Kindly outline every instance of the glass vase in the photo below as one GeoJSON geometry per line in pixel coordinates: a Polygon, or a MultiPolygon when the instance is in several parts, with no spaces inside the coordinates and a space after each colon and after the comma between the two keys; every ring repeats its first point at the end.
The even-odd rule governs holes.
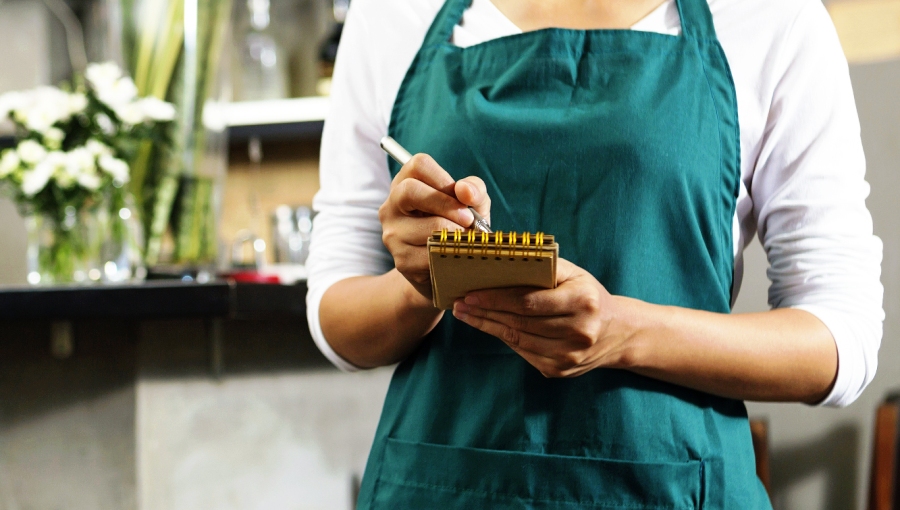
{"type": "Polygon", "coordinates": [[[68,206],[61,213],[48,213],[32,212],[25,215],[25,221],[27,233],[27,281],[33,285],[79,284],[95,283],[102,281],[101,262],[101,251],[104,240],[104,228],[101,209],[97,207],[86,208],[79,210],[72,206],[68,206]]]}
{"type": "Polygon", "coordinates": [[[136,207],[132,196],[127,193],[122,193],[117,190],[108,200],[104,221],[106,234],[101,251],[102,267],[102,279],[104,283],[111,284],[139,283],[145,280],[146,274],[146,267],[143,261],[144,245],[143,225],[140,220],[140,212],[136,207]]]}
{"type": "Polygon", "coordinates": [[[143,142],[131,164],[131,181],[129,185],[142,219],[146,243],[144,260],[151,270],[174,266],[197,269],[213,269],[217,260],[219,214],[227,163],[227,131],[222,104],[230,99],[229,58],[224,58],[230,45],[231,0],[121,0],[120,19],[112,23],[121,43],[106,56],[123,63],[136,84],[140,96],[154,96],[174,104],[178,113],[166,132],[166,143],[143,142]]]}

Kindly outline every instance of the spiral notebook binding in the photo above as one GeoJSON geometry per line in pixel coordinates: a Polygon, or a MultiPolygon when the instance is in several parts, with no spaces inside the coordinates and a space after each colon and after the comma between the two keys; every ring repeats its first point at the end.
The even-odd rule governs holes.
{"type": "Polygon", "coordinates": [[[489,233],[472,230],[456,230],[452,232],[452,238],[448,228],[433,232],[431,241],[439,244],[439,251],[442,255],[451,254],[458,256],[462,254],[473,256],[477,253],[482,256],[492,255],[497,256],[503,255],[531,257],[540,258],[542,249],[554,245],[554,237],[540,232],[535,233],[525,232],[521,233],[496,231],[497,232],[489,233]]]}

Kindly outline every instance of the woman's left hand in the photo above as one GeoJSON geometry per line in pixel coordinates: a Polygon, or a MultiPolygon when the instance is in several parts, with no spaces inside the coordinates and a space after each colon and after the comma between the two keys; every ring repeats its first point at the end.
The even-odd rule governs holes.
{"type": "Polygon", "coordinates": [[[563,259],[557,259],[557,287],[553,289],[539,289],[528,287],[480,290],[471,293],[454,304],[453,313],[456,318],[484,332],[499,338],[547,377],[576,377],[598,367],[617,367],[623,358],[628,335],[617,333],[617,315],[622,305],[587,271],[563,259]]]}

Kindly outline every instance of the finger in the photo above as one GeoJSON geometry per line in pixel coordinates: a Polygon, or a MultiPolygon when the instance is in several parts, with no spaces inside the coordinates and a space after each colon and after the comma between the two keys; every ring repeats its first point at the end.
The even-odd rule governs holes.
{"type": "Polygon", "coordinates": [[[474,219],[472,213],[456,199],[438,190],[419,180],[410,178],[400,182],[392,194],[392,199],[399,211],[407,215],[413,215],[417,212],[432,216],[437,216],[445,218],[459,225],[470,225],[474,219]]]}
{"type": "Polygon", "coordinates": [[[550,339],[529,333],[516,330],[505,325],[485,318],[467,314],[458,311],[454,308],[453,313],[454,317],[479,330],[498,338],[517,352],[526,352],[546,359],[551,362],[556,362],[552,357],[556,350],[553,344],[560,343],[556,340],[550,339]]]}
{"type": "Polygon", "coordinates": [[[572,362],[571,357],[559,352],[559,341],[517,331],[502,324],[491,320],[461,313],[454,310],[453,316],[471,326],[499,339],[545,375],[549,377],[566,377],[575,366],[572,362]]]}
{"type": "Polygon", "coordinates": [[[573,319],[571,316],[529,316],[483,309],[465,304],[461,299],[454,304],[454,311],[499,323],[513,329],[546,338],[555,340],[564,338],[566,332],[570,331],[573,319]]]}
{"type": "Polygon", "coordinates": [[[414,273],[423,273],[423,276],[415,279],[416,283],[420,284],[430,281],[429,260],[428,252],[425,247],[432,232],[443,228],[456,229],[460,227],[445,219],[436,217],[421,218],[407,217],[401,217],[391,222],[391,228],[383,231],[383,242],[390,251],[397,269],[408,278],[414,273]]]}
{"type": "Polygon", "coordinates": [[[566,259],[559,257],[557,260],[557,283],[558,285],[575,277],[584,274],[584,270],[566,259]]]}
{"type": "Polygon", "coordinates": [[[481,178],[474,176],[470,176],[458,181],[455,186],[455,195],[458,200],[465,205],[473,207],[477,212],[488,220],[490,216],[491,201],[484,182],[481,178]]]}
{"type": "Polygon", "coordinates": [[[411,178],[422,182],[435,189],[440,191],[449,196],[455,197],[455,190],[454,192],[455,181],[451,175],[445,170],[430,156],[426,154],[419,153],[414,155],[402,168],[395,178],[392,185],[398,184],[404,180],[411,178]]]}
{"type": "Polygon", "coordinates": [[[569,315],[574,308],[575,296],[573,291],[561,286],[554,289],[539,289],[531,287],[520,287],[478,290],[467,294],[464,300],[466,304],[475,306],[487,310],[506,312],[528,316],[552,316],[569,315]]]}
{"type": "Polygon", "coordinates": [[[390,233],[390,240],[399,242],[407,245],[424,247],[434,231],[445,229],[453,231],[463,228],[459,225],[444,218],[435,216],[425,217],[418,217],[407,216],[400,217],[392,221],[390,233]]]}

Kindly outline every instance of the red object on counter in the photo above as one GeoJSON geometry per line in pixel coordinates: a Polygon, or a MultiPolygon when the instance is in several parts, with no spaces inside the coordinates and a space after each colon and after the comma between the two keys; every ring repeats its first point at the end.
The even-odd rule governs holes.
{"type": "Polygon", "coordinates": [[[221,277],[234,280],[235,282],[246,283],[277,284],[281,284],[280,279],[277,275],[271,274],[262,274],[256,271],[251,271],[240,271],[223,273],[221,277]]]}

